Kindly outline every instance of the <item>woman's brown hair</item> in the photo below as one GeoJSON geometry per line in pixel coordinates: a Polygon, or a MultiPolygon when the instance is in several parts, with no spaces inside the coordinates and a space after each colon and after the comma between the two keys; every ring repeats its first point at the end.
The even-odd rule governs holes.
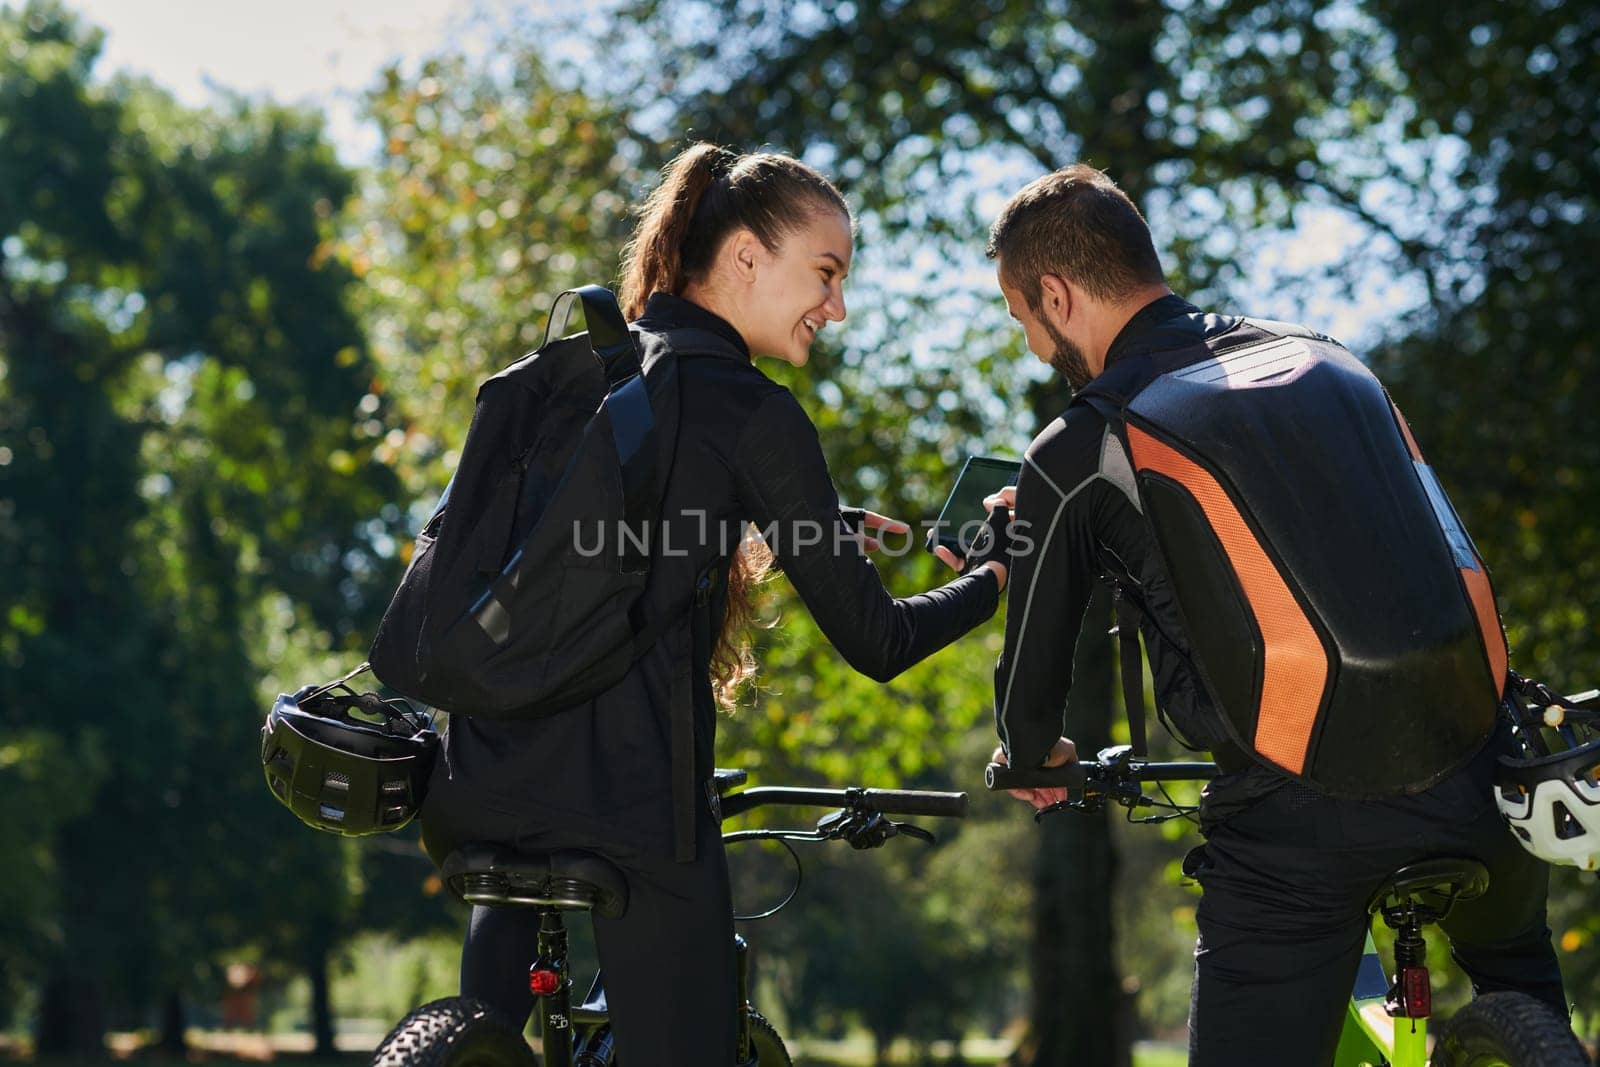
{"type": "MultiPolygon", "coordinates": [[[[709,143],[698,143],[683,151],[664,168],[662,182],[645,200],[632,238],[623,253],[620,293],[623,312],[630,321],[641,316],[649,296],[657,292],[680,294],[689,283],[705,278],[726,238],[740,228],[749,229],[769,251],[776,251],[783,238],[823,211],[836,210],[851,217],[842,195],[823,175],[793,157],[769,152],[741,155],[709,143]]],[[[772,553],[760,538],[743,538],[729,569],[725,616],[711,655],[710,674],[717,702],[727,710],[735,706],[739,689],[755,672],[756,666],[747,637],[754,614],[754,593],[772,568],[772,553]]]]}

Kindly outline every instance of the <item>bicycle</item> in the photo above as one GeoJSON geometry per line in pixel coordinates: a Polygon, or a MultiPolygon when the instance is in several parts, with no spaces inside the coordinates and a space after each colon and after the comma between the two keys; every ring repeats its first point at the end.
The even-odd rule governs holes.
{"type": "MultiPolygon", "coordinates": [[[[1368,902],[1368,919],[1380,917],[1395,933],[1396,972],[1387,977],[1369,928],[1333,1064],[1340,1067],[1518,1067],[1590,1067],[1590,1058],[1566,1023],[1537,998],[1517,992],[1497,992],[1478,997],[1453,1015],[1436,1040],[1433,1061],[1428,1060],[1427,1026],[1431,1011],[1431,989],[1421,928],[1444,918],[1455,903],[1479,896],[1487,889],[1490,874],[1480,861],[1462,857],[1434,857],[1392,871],[1368,902]]],[[[1134,756],[1130,745],[1103,748],[1094,759],[1047,768],[1017,769],[993,762],[985,770],[985,786],[991,790],[1064,786],[1067,799],[1037,811],[1036,819],[1061,809],[1097,813],[1113,802],[1130,810],[1158,808],[1167,812],[1142,821],[1155,821],[1193,812],[1165,794],[1160,799],[1144,793],[1145,782],[1204,781],[1217,775],[1214,762],[1154,762],[1134,756]]]]}
{"type": "MultiPolygon", "coordinates": [[[[607,917],[619,917],[627,907],[627,884],[622,872],[601,856],[578,850],[524,854],[499,846],[464,845],[449,857],[440,871],[447,885],[467,903],[497,907],[533,907],[541,916],[536,959],[530,964],[529,981],[541,1027],[541,1057],[536,1061],[519,1024],[481,1001],[459,996],[439,999],[411,1011],[373,1052],[374,1067],[533,1067],[617,1067],[602,973],[597,973],[583,1003],[573,1006],[564,911],[592,912],[607,917]]],[[[835,807],[810,829],[752,829],[723,833],[723,841],[779,840],[795,858],[797,874],[801,863],[788,842],[845,841],[858,850],[878,848],[900,835],[932,843],[934,836],[920,827],[892,820],[891,816],[963,817],[969,801],[965,793],[901,790],[761,787],[738,790],[748,778],[743,770],[717,770],[714,777],[721,821],[765,805],[835,807]]],[[[736,1062],[742,1067],[792,1067],[792,1061],[776,1028],[752,1006],[748,993],[748,947],[742,936],[735,934],[739,1014],[736,1062]]],[[[794,899],[799,887],[799,878],[788,896],[775,907],[746,919],[770,917],[794,899]]]]}

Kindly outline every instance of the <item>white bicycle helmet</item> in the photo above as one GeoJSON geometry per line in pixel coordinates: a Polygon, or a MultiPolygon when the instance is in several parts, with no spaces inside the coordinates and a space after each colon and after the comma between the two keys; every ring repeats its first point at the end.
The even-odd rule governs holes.
{"type": "Polygon", "coordinates": [[[1600,736],[1595,709],[1584,705],[1600,701],[1600,693],[1591,692],[1572,697],[1558,697],[1542,684],[1527,681],[1513,674],[1510,694],[1522,710],[1517,719],[1524,753],[1521,757],[1503,756],[1499,761],[1495,793],[1497,807],[1522,846],[1534,856],[1549,863],[1573,866],[1586,871],[1600,870],[1600,736]]]}

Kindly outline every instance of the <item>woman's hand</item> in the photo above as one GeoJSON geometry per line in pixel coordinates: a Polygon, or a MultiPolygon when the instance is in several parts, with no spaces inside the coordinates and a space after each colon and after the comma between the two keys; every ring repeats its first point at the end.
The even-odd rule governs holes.
{"type": "Polygon", "coordinates": [[[841,516],[855,534],[864,551],[872,552],[881,549],[881,541],[873,534],[907,535],[911,530],[910,524],[861,508],[841,508],[841,516]]]}

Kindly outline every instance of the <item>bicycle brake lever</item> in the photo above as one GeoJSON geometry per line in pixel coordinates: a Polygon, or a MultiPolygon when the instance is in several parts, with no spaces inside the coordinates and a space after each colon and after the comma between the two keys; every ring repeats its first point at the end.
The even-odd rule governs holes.
{"type": "Polygon", "coordinates": [[[896,833],[906,835],[929,844],[935,844],[937,840],[933,833],[921,827],[907,823],[891,823],[896,833]]]}
{"type": "Polygon", "coordinates": [[[1035,810],[1033,817],[1036,823],[1041,822],[1044,816],[1060,811],[1070,810],[1088,813],[1093,813],[1103,810],[1105,797],[1103,793],[1069,795],[1066,799],[1035,810]]]}

